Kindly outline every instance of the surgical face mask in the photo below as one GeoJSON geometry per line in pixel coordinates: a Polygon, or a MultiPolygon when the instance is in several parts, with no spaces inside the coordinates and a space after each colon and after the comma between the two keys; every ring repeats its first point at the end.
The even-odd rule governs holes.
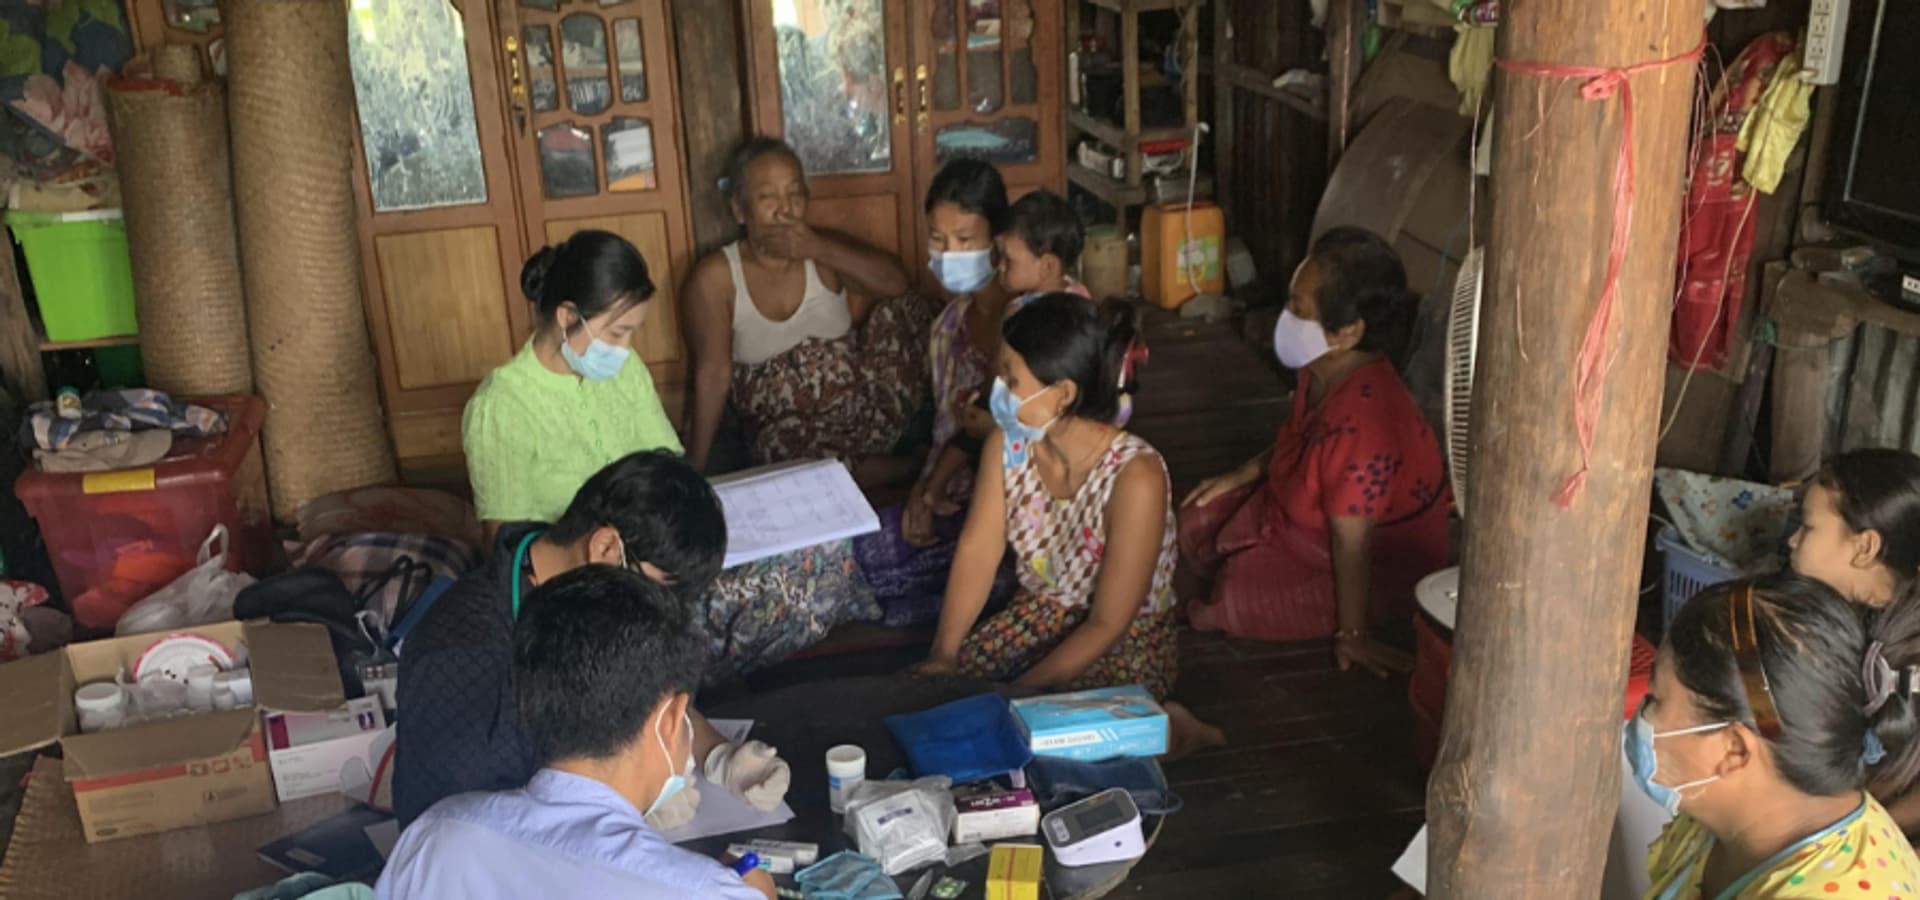
{"type": "Polygon", "coordinates": [[[1030,454],[1032,444],[1043,437],[1056,419],[1051,419],[1039,426],[1028,425],[1020,420],[1018,413],[1025,405],[1052,389],[1051,385],[1022,400],[1015,396],[1002,378],[995,378],[990,399],[990,409],[996,424],[1003,432],[1003,469],[1012,470],[1025,464],[1030,454]]]}
{"type": "MultiPolygon", "coordinates": [[[[690,745],[683,771],[672,774],[664,783],[658,795],[645,812],[646,817],[652,817],[671,798],[688,786],[690,773],[694,772],[695,762],[690,745]]],[[[656,719],[655,730],[657,741],[671,767],[674,755],[668,747],[660,730],[660,719],[656,719]]],[[[687,733],[691,742],[692,728],[689,717],[684,717],[687,733]]]]}
{"type": "Polygon", "coordinates": [[[1623,725],[1622,745],[1635,779],[1642,790],[1671,815],[1677,815],[1683,792],[1689,789],[1706,785],[1718,780],[1720,776],[1716,775],[1672,786],[1661,784],[1653,780],[1657,770],[1658,762],[1654,747],[1655,741],[1662,738],[1715,731],[1729,727],[1730,722],[1715,723],[1655,733],[1645,716],[1646,703],[1644,698],[1636,714],[1623,725]]]}
{"type": "Polygon", "coordinates": [[[583,318],[580,322],[592,339],[585,354],[576,353],[572,348],[569,340],[563,336],[561,351],[562,357],[576,374],[588,381],[600,381],[614,377],[622,370],[631,352],[629,348],[612,345],[600,340],[594,333],[590,324],[583,318]]]}
{"type": "Polygon", "coordinates": [[[1282,364],[1291,369],[1302,369],[1329,352],[1325,329],[1317,322],[1296,317],[1289,309],[1282,313],[1275,327],[1273,341],[1276,355],[1282,364]]]}
{"type": "Polygon", "coordinates": [[[943,287],[953,294],[969,294],[981,288],[995,276],[995,269],[991,256],[992,252],[990,248],[970,251],[929,251],[929,268],[943,287]]]}

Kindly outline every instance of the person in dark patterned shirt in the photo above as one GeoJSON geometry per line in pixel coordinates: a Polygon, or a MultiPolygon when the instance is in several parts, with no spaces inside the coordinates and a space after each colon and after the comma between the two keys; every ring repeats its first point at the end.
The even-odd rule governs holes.
{"type": "MultiPolygon", "coordinates": [[[[510,523],[497,530],[491,559],[447,589],[404,643],[399,690],[401,709],[394,780],[395,809],[404,827],[441,798],[471,791],[498,791],[523,787],[543,763],[525,733],[515,703],[511,673],[514,624],[523,592],[588,563],[631,569],[670,587],[685,604],[700,604],[720,571],[726,542],[725,515],[709,483],[679,457],[663,451],[642,451],[617,460],[590,478],[555,524],[510,523]]],[[[694,750],[709,780],[722,784],[758,807],[770,809],[783,799],[790,779],[789,766],[764,742],[728,743],[695,711],[694,750]]],[[[691,816],[698,794],[690,789],[655,816],[655,825],[664,831],[691,816]]]]}

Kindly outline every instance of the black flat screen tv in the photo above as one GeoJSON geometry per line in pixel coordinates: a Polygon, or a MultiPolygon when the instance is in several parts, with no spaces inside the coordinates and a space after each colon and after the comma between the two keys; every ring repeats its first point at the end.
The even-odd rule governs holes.
{"type": "Polygon", "coordinates": [[[1826,186],[1826,214],[1831,223],[1870,242],[1883,252],[1899,258],[1909,266],[1920,265],[1920,0],[1853,0],[1845,45],[1837,120],[1826,186]]]}

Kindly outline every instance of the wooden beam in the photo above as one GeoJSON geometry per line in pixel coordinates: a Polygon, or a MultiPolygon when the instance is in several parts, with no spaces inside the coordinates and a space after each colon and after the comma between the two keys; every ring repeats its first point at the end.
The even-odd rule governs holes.
{"type": "Polygon", "coordinates": [[[1213,105],[1212,126],[1215,196],[1227,220],[1230,233],[1238,218],[1228,198],[1233,197],[1233,161],[1235,133],[1234,109],[1236,96],[1225,73],[1235,65],[1233,49],[1233,0],[1212,0],[1214,62],[1213,105]]]}
{"type": "Polygon", "coordinates": [[[1327,14],[1327,34],[1329,66],[1328,126],[1329,136],[1328,171],[1333,171],[1346,147],[1351,131],[1351,99],[1363,65],[1363,37],[1367,20],[1365,0],[1331,0],[1327,14]]]}
{"type": "Polygon", "coordinates": [[[737,232],[732,214],[716,187],[730,155],[744,139],[743,67],[739,42],[740,10],[738,4],[713,0],[672,0],[675,48],[679,71],[681,131],[685,145],[694,236],[698,254],[704,254],[732,240],[737,232]]]}
{"type": "Polygon", "coordinates": [[[15,264],[14,247],[10,236],[0,237],[0,383],[25,405],[49,398],[39,346],[37,332],[28,315],[19,273],[15,264]]]}
{"type": "MultiPolygon", "coordinates": [[[[1596,898],[1619,789],[1619,734],[1658,424],[1695,63],[1681,62],[1632,76],[1634,205],[1607,341],[1600,405],[1585,485],[1564,509],[1555,496],[1582,463],[1574,412],[1575,366],[1607,274],[1623,99],[1582,100],[1582,80],[1502,72],[1496,84],[1493,212],[1474,398],[1461,601],[1440,757],[1428,786],[1430,898],[1596,898]]],[[[1497,47],[1500,59],[1540,63],[1624,67],[1683,56],[1702,40],[1703,0],[1535,0],[1507,5],[1497,47]]]]}
{"type": "MultiPolygon", "coordinates": [[[[1138,14],[1129,10],[1120,13],[1120,39],[1118,47],[1122,62],[1123,84],[1123,130],[1129,134],[1138,134],[1141,129],[1141,109],[1140,94],[1141,86],[1138,14]]],[[[1142,184],[1143,170],[1141,154],[1136,143],[1122,149],[1126,157],[1124,179],[1128,187],[1138,187],[1142,184]]],[[[1118,211],[1124,222],[1125,209],[1118,211]]]]}

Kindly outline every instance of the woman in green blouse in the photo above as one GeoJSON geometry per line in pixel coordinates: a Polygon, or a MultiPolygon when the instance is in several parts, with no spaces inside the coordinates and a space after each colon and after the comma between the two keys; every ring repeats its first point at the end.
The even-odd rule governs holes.
{"type": "Polygon", "coordinates": [[[523,290],[536,309],[533,339],[509,361],[489,374],[467,405],[463,420],[463,442],[479,518],[492,530],[505,521],[555,521],[584,481],[609,463],[642,449],[683,450],[659,400],[646,365],[631,358],[630,339],[644,324],[655,289],[642,256],[627,240],[605,231],[582,231],[560,244],[543,248],[527,261],[520,276],[523,290]]]}

